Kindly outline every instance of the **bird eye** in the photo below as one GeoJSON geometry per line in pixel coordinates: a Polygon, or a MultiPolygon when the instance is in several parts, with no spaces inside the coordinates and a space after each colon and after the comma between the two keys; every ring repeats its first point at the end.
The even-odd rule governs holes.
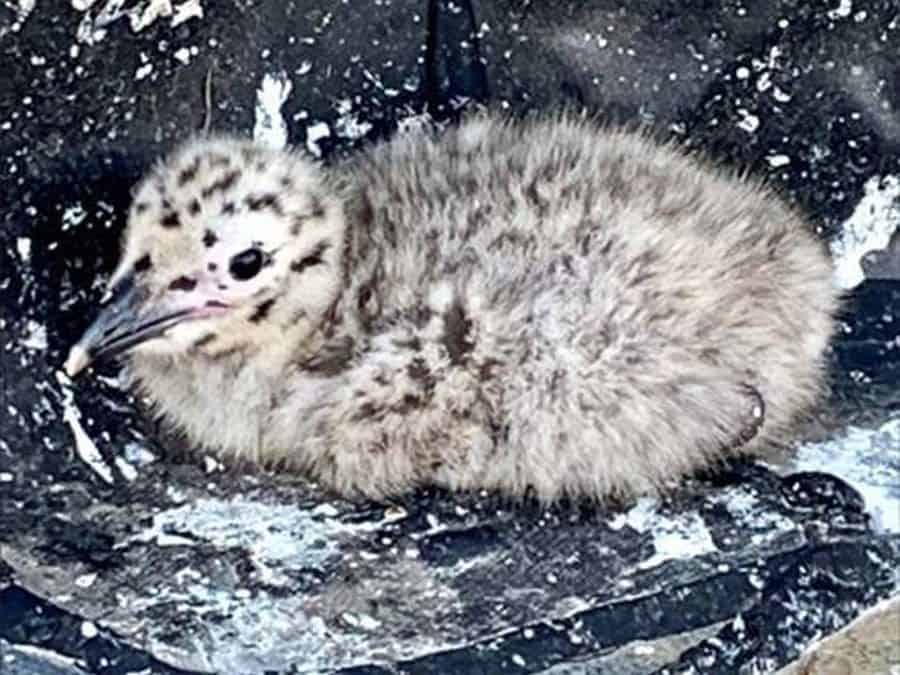
{"type": "Polygon", "coordinates": [[[250,248],[233,256],[230,260],[229,267],[229,272],[234,279],[240,281],[246,281],[256,276],[263,267],[264,259],[263,252],[257,248],[250,248]]]}

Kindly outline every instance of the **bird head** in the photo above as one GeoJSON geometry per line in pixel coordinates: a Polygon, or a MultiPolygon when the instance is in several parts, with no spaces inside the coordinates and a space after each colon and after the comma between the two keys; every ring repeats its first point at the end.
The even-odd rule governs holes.
{"type": "Polygon", "coordinates": [[[65,369],[72,376],[95,359],[130,352],[137,354],[215,356],[283,341],[287,332],[301,341],[319,326],[340,293],[345,220],[341,200],[317,164],[298,154],[266,148],[245,140],[220,138],[191,140],[149,173],[137,187],[124,234],[121,260],[110,280],[98,316],[69,354],[65,369]]]}

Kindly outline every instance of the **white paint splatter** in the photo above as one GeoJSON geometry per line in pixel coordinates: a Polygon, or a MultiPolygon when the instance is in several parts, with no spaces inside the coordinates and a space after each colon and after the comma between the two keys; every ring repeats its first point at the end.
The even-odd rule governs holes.
{"type": "Polygon", "coordinates": [[[63,420],[69,425],[74,437],[76,453],[79,457],[83,461],[108,484],[114,484],[113,470],[106,463],[92,439],[88,436],[80,422],[81,414],[74,402],[74,396],[71,389],[71,380],[61,371],[55,371],[56,378],[62,392],[63,420]]]}
{"type": "Polygon", "coordinates": [[[137,68],[135,72],[134,79],[139,81],[144,79],[150,75],[153,69],[153,63],[147,63],[137,68]]]}
{"type": "Polygon", "coordinates": [[[26,237],[18,237],[16,243],[17,252],[22,262],[27,262],[30,260],[32,248],[32,242],[30,238],[26,237]]]}
{"type": "Polygon", "coordinates": [[[306,135],[306,146],[308,151],[316,157],[322,157],[322,151],[318,146],[318,142],[323,139],[331,136],[331,130],[327,123],[323,122],[319,122],[307,126],[306,135]]]}
{"type": "Polygon", "coordinates": [[[777,154],[775,155],[767,156],[766,159],[767,162],[771,167],[776,168],[784,166],[790,164],[791,160],[789,156],[782,154],[777,154]]]}
{"type": "Polygon", "coordinates": [[[608,524],[615,530],[627,525],[639,533],[649,532],[653,537],[655,553],[637,566],[641,570],[655,567],[669,560],[689,558],[717,551],[710,533],[699,514],[690,512],[678,514],[673,517],[660,514],[657,509],[659,504],[657,500],[650,498],[642,498],[628,512],[615,516],[608,524]]]}
{"type": "Polygon", "coordinates": [[[86,218],[87,214],[83,207],[80,203],[77,203],[70,207],[66,208],[61,217],[61,227],[62,231],[66,231],[72,227],[80,225],[86,218]]]}
{"type": "Polygon", "coordinates": [[[834,20],[847,17],[851,14],[853,6],[852,0],[840,0],[839,5],[836,9],[829,10],[827,14],[829,18],[834,20]]]}
{"type": "Polygon", "coordinates": [[[292,84],[286,73],[282,71],[276,74],[265,74],[257,94],[253,138],[258,142],[263,143],[275,149],[283,149],[287,146],[288,136],[287,124],[282,114],[281,109],[292,91],[292,84]]]}
{"type": "Polygon", "coordinates": [[[851,289],[863,282],[865,277],[861,264],[861,259],[865,253],[886,247],[893,233],[900,225],[900,179],[890,175],[883,178],[875,175],[867,181],[864,187],[864,195],[851,215],[843,225],[841,235],[832,242],[831,249],[835,264],[835,282],[838,287],[844,289],[851,289]]]}
{"type": "Polygon", "coordinates": [[[174,15],[171,22],[173,28],[183,23],[191,18],[203,18],[204,14],[203,8],[200,0],[187,0],[187,1],[175,6],[174,15]]]}
{"type": "Polygon", "coordinates": [[[760,122],[759,117],[751,113],[745,109],[741,108],[736,111],[741,118],[741,119],[736,126],[749,133],[753,133],[759,128],[760,122]]]}
{"type": "Polygon", "coordinates": [[[883,532],[900,533],[900,416],[887,422],[875,429],[850,427],[839,437],[825,441],[800,445],[787,469],[797,471],[821,471],[840,477],[855,488],[863,497],[876,529],[883,532]]]}
{"type": "Polygon", "coordinates": [[[131,28],[134,32],[138,32],[151,25],[159,18],[169,16],[173,13],[173,9],[170,0],[151,0],[142,6],[140,5],[131,10],[127,14],[131,28]]]}
{"type": "Polygon", "coordinates": [[[352,111],[352,102],[348,100],[342,100],[337,103],[336,108],[340,116],[335,121],[334,125],[336,135],[339,137],[353,140],[361,138],[373,128],[373,125],[367,122],[360,121],[358,115],[352,111]]]}
{"type": "Polygon", "coordinates": [[[96,581],[98,577],[98,573],[86,573],[88,574],[81,575],[74,580],[74,584],[78,587],[83,589],[90,588],[96,581]]]}
{"type": "Polygon", "coordinates": [[[200,0],[190,0],[174,5],[171,0],[143,0],[130,7],[124,7],[124,0],[108,0],[98,10],[94,11],[97,0],[72,0],[71,4],[74,9],[84,14],[77,31],[76,38],[79,42],[92,45],[106,38],[108,26],[126,17],[133,32],[137,33],[156,23],[159,19],[171,17],[170,26],[174,28],[192,18],[201,18],[205,15],[200,0]]]}
{"type": "Polygon", "coordinates": [[[36,0],[19,0],[15,2],[8,0],[4,3],[15,15],[15,20],[6,26],[0,26],[0,39],[9,32],[18,32],[24,23],[33,11],[36,4],[36,0]]]}
{"type": "Polygon", "coordinates": [[[338,542],[341,534],[380,527],[381,523],[351,526],[345,525],[336,519],[291,505],[268,504],[239,497],[233,500],[203,499],[156,514],[150,527],[135,537],[136,541],[154,541],[160,545],[195,545],[199,538],[224,549],[239,547],[250,552],[261,578],[266,584],[287,585],[292,582],[280,571],[285,567],[294,569],[320,566],[329,558],[338,553],[338,542]],[[192,538],[179,537],[176,542],[168,532],[190,533],[192,538]]]}
{"type": "Polygon", "coordinates": [[[757,496],[749,489],[743,486],[733,486],[725,489],[712,497],[713,501],[724,506],[735,520],[741,536],[747,538],[757,549],[776,540],[785,533],[798,530],[797,523],[775,510],[768,509],[761,505],[757,496]]]}
{"type": "Polygon", "coordinates": [[[32,319],[28,319],[25,325],[23,338],[20,340],[20,344],[28,349],[38,351],[45,351],[48,347],[46,326],[32,319]]]}
{"type": "Polygon", "coordinates": [[[121,474],[128,482],[132,482],[137,479],[138,473],[134,466],[120,457],[115,457],[115,464],[121,474]]]}
{"type": "Polygon", "coordinates": [[[124,459],[130,464],[134,466],[140,467],[148,465],[156,461],[155,455],[141,445],[135,442],[128,442],[124,448],[124,459]]]}

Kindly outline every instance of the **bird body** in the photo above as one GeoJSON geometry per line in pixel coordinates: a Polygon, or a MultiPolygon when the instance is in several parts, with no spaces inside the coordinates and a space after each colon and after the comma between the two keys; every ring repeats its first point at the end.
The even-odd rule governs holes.
{"type": "Polygon", "coordinates": [[[94,355],[128,350],[127,375],[193,443],[232,458],[304,472],[345,495],[383,498],[425,484],[552,498],[623,496],[653,491],[737,452],[755,452],[787,438],[822,390],[823,360],[837,304],[828,255],[799,215],[759,183],[703,164],[637,133],[607,129],[567,114],[518,122],[483,113],[443,132],[412,130],[327,167],[300,155],[229,138],[196,139],[176,151],[138,186],[127,229],[122,260],[111,282],[112,302],[70,355],[68,370],[77,371],[94,355]]]}

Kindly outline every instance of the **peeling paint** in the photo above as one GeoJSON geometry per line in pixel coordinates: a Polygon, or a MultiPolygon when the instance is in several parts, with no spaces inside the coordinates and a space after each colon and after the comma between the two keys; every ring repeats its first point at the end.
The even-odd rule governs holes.
{"type": "Polygon", "coordinates": [[[850,290],[863,282],[865,277],[861,264],[862,257],[870,251],[886,248],[893,233],[900,225],[900,180],[895,176],[889,175],[885,177],[875,176],[867,181],[864,187],[864,194],[851,216],[843,224],[841,234],[830,245],[835,264],[835,282],[839,288],[850,290]]]}
{"type": "Polygon", "coordinates": [[[294,86],[284,71],[274,74],[265,74],[257,93],[253,137],[256,141],[264,144],[274,149],[283,149],[287,147],[288,139],[288,127],[281,110],[291,93],[294,86]]]}

